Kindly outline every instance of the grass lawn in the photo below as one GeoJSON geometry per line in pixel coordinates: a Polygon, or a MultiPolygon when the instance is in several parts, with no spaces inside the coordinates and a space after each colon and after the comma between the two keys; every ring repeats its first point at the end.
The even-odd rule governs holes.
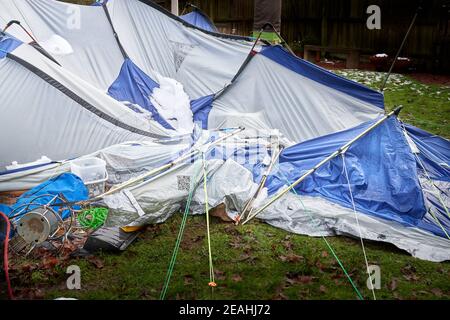
{"type": "MultiPolygon", "coordinates": [[[[238,227],[212,218],[211,235],[217,286],[213,294],[208,286],[209,276],[205,216],[193,216],[188,219],[185,234],[167,295],[167,299],[357,299],[357,295],[328,249],[323,239],[294,235],[258,222],[238,227]]],[[[25,298],[41,298],[72,297],[82,299],[158,299],[164,280],[182,216],[177,215],[164,224],[150,227],[123,254],[101,254],[95,257],[58,260],[53,259],[12,261],[12,282],[17,296],[25,298]],[[82,289],[78,291],[66,290],[66,267],[73,264],[81,267],[82,289]]],[[[377,299],[450,299],[450,263],[432,263],[416,259],[390,245],[365,241],[369,263],[380,265],[382,280],[381,289],[376,291],[377,299]]],[[[450,88],[433,85],[423,85],[405,76],[393,75],[385,95],[388,109],[400,104],[406,106],[401,115],[403,120],[437,134],[449,137],[450,101],[450,88]]],[[[366,286],[365,263],[359,240],[342,237],[327,238],[364,298],[371,299],[372,295],[366,286]]],[[[371,86],[378,87],[383,77],[380,73],[345,70],[338,73],[371,86]]]]}

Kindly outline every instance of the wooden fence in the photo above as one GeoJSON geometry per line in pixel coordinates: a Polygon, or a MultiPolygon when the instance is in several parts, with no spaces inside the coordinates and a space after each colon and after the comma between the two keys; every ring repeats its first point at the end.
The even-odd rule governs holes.
{"type": "MultiPolygon", "coordinates": [[[[418,5],[419,0],[283,0],[282,27],[282,35],[291,46],[298,50],[303,44],[323,45],[321,46],[359,48],[363,54],[386,53],[392,55],[396,52],[408,27],[418,5]],[[382,13],[382,30],[369,30],[366,26],[367,15],[366,10],[371,4],[379,5],[382,13]]],[[[416,59],[421,69],[450,72],[450,0],[423,0],[424,7],[410,36],[402,54],[416,59]]],[[[184,8],[186,2],[192,3],[204,11],[214,21],[220,32],[232,34],[250,35],[253,30],[254,0],[180,0],[180,11],[184,8]]],[[[170,11],[170,0],[154,0],[170,11]]],[[[66,0],[72,2],[86,3],[93,0],[66,0]]]]}

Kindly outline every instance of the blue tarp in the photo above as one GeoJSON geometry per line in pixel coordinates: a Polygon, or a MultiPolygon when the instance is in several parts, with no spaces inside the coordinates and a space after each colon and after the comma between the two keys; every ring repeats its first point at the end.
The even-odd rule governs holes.
{"type": "Polygon", "coordinates": [[[22,44],[22,42],[15,38],[7,34],[2,34],[0,31],[0,59],[5,58],[7,54],[13,51],[22,44]]]}
{"type": "Polygon", "coordinates": [[[201,122],[203,130],[204,129],[208,129],[208,120],[209,114],[212,108],[212,104],[214,100],[214,95],[210,95],[208,96],[202,97],[198,99],[191,101],[191,110],[193,114],[193,117],[194,123],[201,122]]]}
{"type": "Polygon", "coordinates": [[[152,79],[129,59],[126,59],[121,69],[119,76],[110,87],[108,90],[108,94],[115,99],[119,101],[127,101],[131,103],[136,104],[150,112],[154,120],[161,124],[164,128],[173,130],[173,127],[163,118],[152,104],[150,98],[155,88],[159,87],[159,84],[152,79]]]}
{"type": "MultiPolygon", "coordinates": [[[[54,196],[61,194],[70,202],[74,202],[86,200],[88,199],[88,190],[80,178],[70,173],[64,173],[41,184],[30,190],[22,195],[13,206],[9,206],[0,204],[0,211],[4,212],[8,217],[14,209],[22,205],[32,202],[42,205],[47,203],[52,200],[54,196]],[[43,195],[35,201],[32,201],[37,197],[43,195]]],[[[67,211],[62,214],[63,219],[68,218],[69,212],[67,211]]],[[[56,207],[53,209],[57,210],[60,209],[56,207]]],[[[32,209],[33,205],[29,208],[32,209]]]]}
{"type": "Polygon", "coordinates": [[[217,32],[217,30],[215,26],[208,17],[198,10],[195,10],[187,14],[180,16],[183,20],[197,27],[207,31],[213,32],[217,32]]]}
{"type": "MultiPolygon", "coordinates": [[[[417,174],[417,168],[415,158],[402,132],[401,123],[394,117],[392,117],[353,144],[345,154],[345,162],[348,172],[352,192],[356,207],[359,211],[389,220],[396,221],[409,226],[418,226],[426,213],[424,198],[417,174]]],[[[280,165],[277,171],[270,176],[266,185],[272,193],[276,191],[284,185],[292,183],[326,157],[334,152],[375,122],[374,120],[352,129],[317,138],[294,146],[285,150],[280,157],[280,165]]],[[[351,198],[343,165],[343,157],[339,156],[325,165],[299,185],[295,190],[300,194],[315,196],[320,196],[346,207],[352,208],[351,198]]]]}
{"type": "Polygon", "coordinates": [[[379,92],[357,83],[337,75],[311,63],[293,55],[280,46],[265,46],[261,52],[262,55],[272,60],[294,72],[319,83],[339,91],[360,100],[371,104],[384,110],[384,98],[383,94],[379,92]]]}

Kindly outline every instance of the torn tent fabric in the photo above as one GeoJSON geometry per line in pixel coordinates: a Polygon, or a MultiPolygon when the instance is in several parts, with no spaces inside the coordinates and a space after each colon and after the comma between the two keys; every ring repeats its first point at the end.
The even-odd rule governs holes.
{"type": "MultiPolygon", "coordinates": [[[[417,164],[402,130],[401,125],[396,118],[391,118],[355,143],[341,156],[334,159],[322,167],[313,175],[297,186],[296,191],[301,195],[319,196],[349,208],[353,208],[352,197],[357,210],[382,218],[398,222],[408,226],[418,226],[427,212],[421,184],[417,173],[417,164]],[[351,188],[351,195],[349,189],[349,183],[351,188]]],[[[370,122],[356,128],[305,142],[287,149],[281,154],[279,171],[270,176],[268,181],[269,190],[275,192],[285,185],[295,181],[311,168],[369,127],[374,122],[370,122]]],[[[433,228],[431,231],[440,236],[445,237],[443,230],[433,228]]]]}
{"type": "MultiPolygon", "coordinates": [[[[163,118],[162,118],[157,110],[151,102],[151,97],[154,89],[160,85],[152,79],[136,66],[130,59],[126,59],[122,67],[118,77],[108,89],[108,94],[118,101],[127,102],[138,105],[149,112],[154,120],[161,124],[164,128],[173,130],[172,126],[163,118]]],[[[135,109],[139,114],[139,109],[135,109]]]]}

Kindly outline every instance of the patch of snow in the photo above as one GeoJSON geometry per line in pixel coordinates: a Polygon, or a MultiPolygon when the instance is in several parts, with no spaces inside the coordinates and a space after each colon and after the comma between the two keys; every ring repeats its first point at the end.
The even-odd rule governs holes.
{"type": "Polygon", "coordinates": [[[153,105],[158,111],[161,116],[177,131],[182,134],[187,134],[192,133],[194,125],[193,118],[193,114],[190,107],[190,98],[184,90],[183,85],[174,79],[162,76],[157,73],[157,81],[160,85],[160,87],[153,90],[153,94],[150,98],[153,105]]]}
{"type": "Polygon", "coordinates": [[[68,41],[62,37],[56,34],[52,35],[49,39],[42,41],[39,42],[39,45],[45,49],[46,51],[52,55],[63,56],[72,54],[74,51],[72,47],[68,41]]]}

